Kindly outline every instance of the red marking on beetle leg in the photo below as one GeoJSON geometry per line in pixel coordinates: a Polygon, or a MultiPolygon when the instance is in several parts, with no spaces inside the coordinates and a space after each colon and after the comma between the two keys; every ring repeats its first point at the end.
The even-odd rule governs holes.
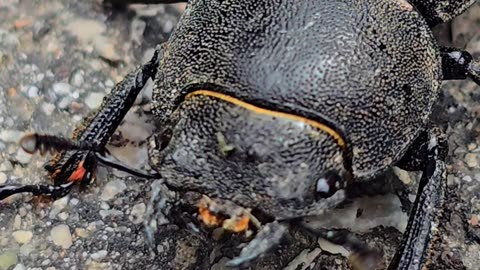
{"type": "Polygon", "coordinates": [[[83,166],[84,161],[81,161],[78,166],[76,170],[72,173],[68,179],[68,181],[81,181],[83,178],[86,172],[86,170],[83,166]]]}

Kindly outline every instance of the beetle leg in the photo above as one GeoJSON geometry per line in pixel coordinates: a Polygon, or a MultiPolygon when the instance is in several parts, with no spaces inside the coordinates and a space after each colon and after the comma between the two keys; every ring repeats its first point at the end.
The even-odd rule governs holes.
{"type": "Polygon", "coordinates": [[[69,193],[75,182],[68,182],[61,185],[4,185],[0,186],[0,201],[10,196],[15,194],[28,192],[34,195],[39,195],[48,196],[54,199],[63,197],[69,193]]]}
{"type": "Polygon", "coordinates": [[[461,80],[469,78],[477,84],[480,85],[480,60],[474,60],[470,53],[466,51],[461,50],[454,48],[445,48],[447,47],[441,49],[442,60],[442,64],[443,80],[461,80]]]}
{"type": "Polygon", "coordinates": [[[274,222],[266,224],[257,234],[254,239],[249,242],[242,250],[239,256],[229,261],[226,265],[232,267],[236,267],[246,265],[253,260],[261,256],[270,250],[278,245],[287,232],[287,226],[284,224],[274,220],[274,222]]]}
{"type": "Polygon", "coordinates": [[[429,259],[427,253],[434,241],[438,233],[437,228],[441,214],[441,209],[446,188],[446,174],[445,155],[447,147],[447,142],[443,134],[439,135],[440,129],[433,129],[429,136],[427,148],[427,157],[423,174],[420,182],[418,191],[403,239],[403,241],[389,267],[391,270],[395,269],[399,270],[404,269],[423,269],[425,263],[429,259]]]}
{"type": "Polygon", "coordinates": [[[52,135],[42,135],[34,133],[35,134],[30,134],[23,137],[20,142],[22,149],[28,153],[32,154],[38,151],[43,155],[47,152],[51,152],[71,150],[88,151],[94,152],[97,160],[104,165],[126,172],[132,175],[144,178],[160,178],[160,174],[151,174],[145,171],[133,168],[119,160],[108,152],[106,149],[95,148],[93,143],[86,141],[80,141],[78,142],[70,139],[52,135]]]}

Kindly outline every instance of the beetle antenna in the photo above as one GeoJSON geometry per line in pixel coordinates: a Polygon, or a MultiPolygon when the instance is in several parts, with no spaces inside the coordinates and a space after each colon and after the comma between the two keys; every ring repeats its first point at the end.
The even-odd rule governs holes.
{"type": "Polygon", "coordinates": [[[59,185],[22,185],[0,185],[0,201],[12,195],[20,193],[31,193],[36,196],[41,195],[50,197],[54,199],[63,197],[69,193],[75,182],[69,182],[59,185]]]}
{"type": "Polygon", "coordinates": [[[23,150],[29,154],[33,154],[38,151],[41,155],[45,155],[48,152],[52,153],[70,150],[72,150],[97,151],[92,143],[84,141],[76,141],[66,138],[60,136],[48,135],[42,135],[35,133],[26,135],[21,139],[19,143],[23,150]]]}
{"type": "Polygon", "coordinates": [[[96,157],[98,161],[104,165],[126,172],[132,175],[144,178],[151,179],[160,179],[162,175],[158,174],[152,174],[146,171],[137,169],[130,166],[124,163],[112,155],[106,150],[103,151],[99,151],[95,152],[96,157]]]}

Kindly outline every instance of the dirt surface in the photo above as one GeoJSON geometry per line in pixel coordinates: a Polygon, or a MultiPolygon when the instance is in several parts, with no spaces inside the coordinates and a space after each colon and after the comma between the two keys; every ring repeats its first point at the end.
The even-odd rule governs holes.
{"type": "MultiPolygon", "coordinates": [[[[101,0],[68,1],[62,0],[38,1],[2,0],[0,4],[0,110],[0,184],[22,183],[26,184],[46,182],[43,164],[48,158],[37,155],[29,155],[20,150],[17,143],[22,134],[36,132],[69,136],[78,121],[98,105],[114,84],[137,65],[147,60],[156,44],[165,41],[175,26],[183,7],[179,5],[131,5],[118,10],[104,5],[101,0]]],[[[156,253],[148,247],[143,224],[151,192],[151,182],[130,177],[118,172],[101,168],[97,174],[97,182],[86,190],[75,192],[53,203],[35,199],[28,195],[14,196],[0,203],[0,269],[164,269],[181,268],[192,269],[214,265],[213,269],[219,269],[224,256],[238,254],[236,238],[214,242],[209,233],[194,233],[175,224],[163,227],[157,234],[156,253]]],[[[444,242],[439,263],[449,262],[445,269],[477,269],[480,264],[480,124],[480,87],[468,81],[445,82],[435,120],[447,123],[450,147],[448,184],[450,191],[447,203],[448,209],[442,232],[444,242]]],[[[255,265],[253,269],[277,269],[293,261],[300,262],[298,270],[310,265],[310,269],[348,269],[345,258],[322,251],[314,237],[293,230],[292,237],[285,242],[281,248],[255,265]]],[[[452,31],[442,33],[442,44],[465,48],[480,59],[480,3],[452,23],[452,31]]],[[[370,245],[384,251],[387,258],[392,256],[401,234],[394,228],[378,228],[361,236],[370,245]]],[[[132,120],[128,127],[139,126],[140,131],[127,143],[131,147],[136,146],[151,133],[152,127],[141,125],[132,120]]],[[[138,101],[133,114],[148,119],[148,89],[138,101]]],[[[146,151],[140,147],[139,155],[132,157],[131,163],[142,164],[146,162],[146,151]]],[[[114,140],[116,144],[125,144],[125,140],[114,140]]],[[[296,269],[293,262],[290,269],[296,269]]]]}

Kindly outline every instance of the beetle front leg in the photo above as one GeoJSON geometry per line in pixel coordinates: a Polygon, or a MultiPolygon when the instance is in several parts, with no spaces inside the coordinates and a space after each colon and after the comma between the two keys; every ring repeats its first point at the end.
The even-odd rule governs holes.
{"type": "Polygon", "coordinates": [[[448,145],[444,136],[439,129],[433,129],[429,136],[428,144],[426,144],[427,156],[426,160],[423,165],[424,169],[420,182],[418,191],[403,239],[402,243],[388,269],[394,270],[413,269],[422,269],[428,261],[428,252],[438,231],[436,228],[438,226],[446,188],[446,174],[445,155],[448,145]]]}

